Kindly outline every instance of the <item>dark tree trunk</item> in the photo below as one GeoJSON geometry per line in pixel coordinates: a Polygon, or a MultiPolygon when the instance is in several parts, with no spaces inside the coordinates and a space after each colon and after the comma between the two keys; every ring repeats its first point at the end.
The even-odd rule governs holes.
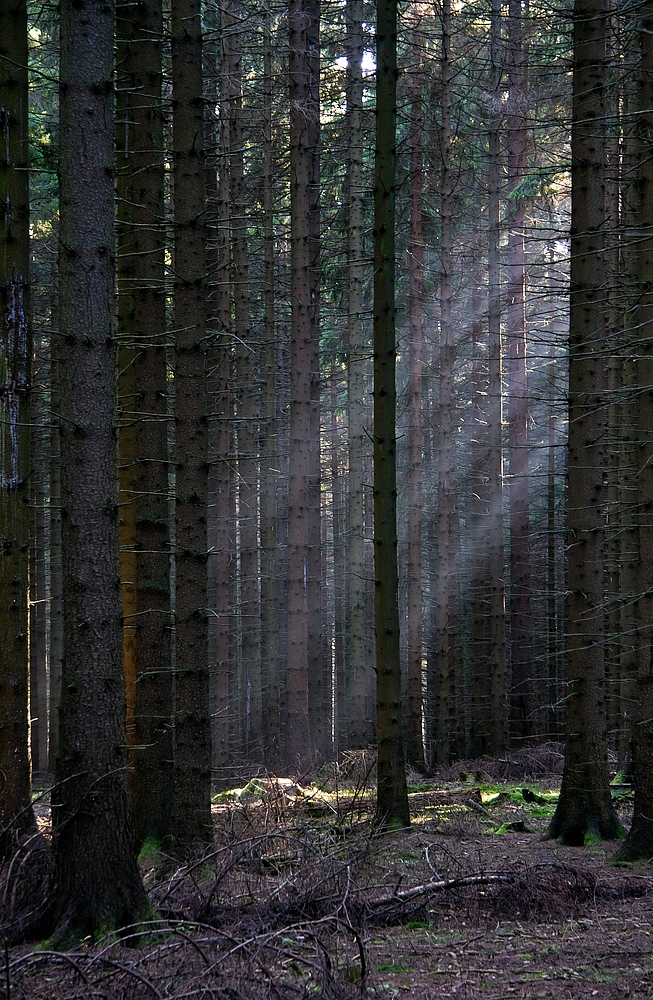
{"type": "Polygon", "coordinates": [[[28,600],[30,515],[29,456],[31,337],[28,307],[29,271],[29,242],[27,25],[26,3],[12,0],[0,12],[0,115],[4,146],[0,162],[0,334],[0,637],[0,857],[9,854],[19,835],[33,828],[28,741],[28,600]]]}
{"type": "Polygon", "coordinates": [[[114,326],[114,247],[113,60],[114,10],[112,4],[63,0],[61,5],[60,318],[61,487],[63,564],[64,648],[59,759],[52,799],[55,854],[53,901],[57,944],[132,923],[144,917],[149,908],[137,866],[127,785],[121,595],[118,554],[115,407],[116,340],[114,326]]]}
{"type": "Polygon", "coordinates": [[[641,23],[640,28],[641,61],[639,81],[638,132],[639,137],[638,274],[638,305],[636,313],[637,401],[636,412],[637,478],[637,517],[639,548],[636,612],[637,616],[636,644],[638,665],[637,684],[638,703],[635,722],[633,745],[634,756],[633,779],[635,795],[632,825],[627,838],[619,853],[621,859],[650,859],[653,855],[653,445],[653,179],[653,162],[650,155],[650,138],[653,127],[653,5],[649,1],[640,10],[641,23]]]}
{"type": "Polygon", "coordinates": [[[576,0],[574,19],[574,89],[572,119],[572,201],[568,479],[568,653],[565,764],[559,801],[548,834],[572,846],[582,846],[587,835],[613,840],[622,831],[611,801],[607,760],[607,723],[604,645],[604,533],[605,499],[604,481],[606,414],[603,397],[605,360],[595,343],[605,336],[606,311],[603,254],[605,146],[605,44],[607,5],[604,0],[576,0]]]}
{"type": "Polygon", "coordinates": [[[396,446],[395,235],[397,76],[397,0],[379,0],[377,7],[377,75],[374,207],[374,525],[377,692],[378,781],[376,814],[378,823],[386,828],[405,827],[410,824],[403,745],[401,671],[399,632],[396,506],[396,446]]]}
{"type": "Polygon", "coordinates": [[[202,88],[202,32],[199,0],[172,0],[173,150],[175,280],[173,298],[173,319],[175,331],[175,415],[176,477],[175,528],[176,548],[176,604],[175,741],[171,840],[175,849],[184,851],[212,840],[210,801],[211,779],[207,601],[207,525],[208,417],[205,312],[205,189],[202,88]]]}
{"type": "Polygon", "coordinates": [[[119,387],[121,414],[119,434],[121,563],[123,584],[125,670],[128,699],[128,742],[133,746],[130,778],[137,842],[140,846],[148,836],[161,841],[167,836],[172,772],[172,704],[170,578],[170,535],[168,515],[168,448],[166,332],[164,273],[164,169],[161,53],[163,22],[160,0],[150,0],[135,7],[122,1],[117,7],[118,219],[118,283],[119,387]]]}

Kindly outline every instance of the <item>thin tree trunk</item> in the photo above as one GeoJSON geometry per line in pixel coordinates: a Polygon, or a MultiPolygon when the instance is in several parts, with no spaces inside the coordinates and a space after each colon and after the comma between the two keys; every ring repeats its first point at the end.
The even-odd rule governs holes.
{"type": "Polygon", "coordinates": [[[490,714],[493,721],[491,745],[491,752],[500,752],[508,743],[508,714],[505,615],[504,555],[502,504],[503,481],[502,466],[502,410],[501,283],[499,237],[500,157],[499,131],[500,126],[501,48],[501,0],[492,0],[491,17],[491,81],[488,180],[488,409],[488,514],[487,525],[490,608],[490,714]]]}
{"type": "Polygon", "coordinates": [[[259,468],[258,447],[259,401],[258,346],[250,319],[248,276],[248,259],[242,93],[242,46],[239,5],[229,0],[222,7],[223,68],[228,94],[229,138],[229,162],[232,274],[235,350],[236,410],[239,560],[239,597],[240,643],[245,749],[248,756],[260,759],[262,718],[261,686],[258,527],[259,468]]]}
{"type": "Polygon", "coordinates": [[[424,126],[423,118],[421,54],[423,38],[418,26],[412,32],[413,67],[411,85],[410,180],[409,311],[410,341],[409,346],[408,431],[408,470],[406,480],[408,499],[406,618],[407,622],[407,717],[406,750],[408,763],[419,770],[425,770],[423,735],[422,652],[422,456],[423,450],[422,413],[423,313],[424,246],[422,233],[423,171],[422,135],[424,126]]]}
{"type": "Polygon", "coordinates": [[[309,714],[312,748],[318,758],[329,759],[332,751],[331,722],[331,678],[325,669],[323,615],[321,485],[321,466],[320,331],[321,275],[320,168],[320,0],[305,0],[308,85],[306,133],[309,160],[308,193],[308,264],[310,343],[311,347],[309,481],[310,499],[308,511],[308,559],[307,563],[309,714]]]}
{"type": "Polygon", "coordinates": [[[509,9],[507,59],[509,96],[505,123],[508,139],[508,187],[509,208],[507,222],[506,334],[508,350],[508,394],[510,539],[510,630],[511,696],[511,730],[514,738],[523,739],[534,733],[535,685],[532,657],[531,586],[530,559],[528,440],[528,395],[526,369],[525,262],[525,244],[524,235],[525,213],[524,197],[520,187],[526,175],[527,159],[526,104],[527,99],[526,48],[521,0],[510,0],[509,9]]]}
{"type": "Polygon", "coordinates": [[[11,852],[19,836],[35,826],[31,803],[28,739],[28,606],[30,514],[30,449],[31,329],[29,314],[29,244],[27,22],[26,4],[20,0],[13,0],[0,11],[0,115],[3,137],[3,153],[0,164],[0,321],[0,626],[0,858],[11,852]]]}
{"type": "Polygon", "coordinates": [[[262,189],[264,239],[263,246],[264,263],[263,380],[263,405],[261,495],[261,680],[263,696],[263,746],[266,766],[274,771],[281,765],[279,650],[279,621],[277,541],[277,503],[278,461],[276,327],[274,205],[274,174],[272,114],[274,58],[272,44],[270,11],[266,9],[264,16],[263,131],[263,168],[262,189]]]}
{"type": "Polygon", "coordinates": [[[456,656],[454,650],[452,627],[452,608],[456,575],[456,558],[455,503],[453,478],[454,414],[453,375],[455,348],[453,343],[452,298],[453,247],[452,238],[453,210],[453,180],[451,164],[451,111],[452,107],[451,10],[449,0],[444,0],[442,12],[442,40],[441,73],[442,80],[441,173],[441,231],[440,328],[438,367],[439,385],[437,418],[438,498],[436,521],[437,553],[435,608],[436,730],[434,743],[437,764],[447,765],[455,751],[457,720],[456,691],[456,656]]]}
{"type": "Polygon", "coordinates": [[[367,613],[368,593],[365,542],[365,463],[367,447],[365,396],[367,388],[367,358],[370,348],[365,322],[363,301],[364,257],[363,236],[364,226],[363,117],[363,86],[362,63],[364,48],[362,24],[363,12],[362,0],[352,0],[346,7],[347,41],[347,85],[348,147],[347,180],[348,207],[347,244],[347,274],[348,430],[348,476],[347,521],[347,653],[343,687],[345,746],[355,749],[366,747],[374,736],[374,684],[372,636],[367,613]]]}
{"type": "Polygon", "coordinates": [[[45,336],[41,335],[34,349],[32,375],[32,431],[30,448],[31,468],[31,524],[29,608],[30,742],[31,763],[34,774],[42,774],[48,770],[48,617],[47,558],[49,541],[48,520],[49,478],[49,431],[48,427],[49,354],[45,336]]]}
{"type": "Polygon", "coordinates": [[[401,673],[398,596],[396,498],[396,445],[395,236],[397,80],[397,0],[379,0],[377,7],[377,68],[374,209],[374,488],[375,617],[376,625],[378,773],[376,815],[378,823],[387,828],[408,826],[410,822],[403,747],[401,673]]]}
{"type": "Polygon", "coordinates": [[[316,495],[311,457],[313,442],[316,387],[319,383],[314,303],[312,299],[311,163],[314,132],[311,119],[318,113],[311,85],[311,58],[309,48],[308,26],[312,15],[312,3],[308,0],[289,0],[290,84],[291,298],[291,348],[288,543],[288,640],[286,758],[289,767],[300,768],[313,753],[309,721],[309,576],[315,569],[310,557],[315,540],[311,527],[316,495]]]}

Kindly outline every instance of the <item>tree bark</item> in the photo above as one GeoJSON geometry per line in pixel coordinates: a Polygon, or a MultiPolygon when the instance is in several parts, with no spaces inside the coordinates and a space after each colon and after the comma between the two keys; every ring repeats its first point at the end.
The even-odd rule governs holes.
{"type": "Polygon", "coordinates": [[[409,320],[408,465],[406,484],[408,496],[407,570],[406,618],[407,626],[407,715],[406,752],[408,762],[419,771],[425,771],[423,736],[422,619],[422,469],[423,446],[422,407],[424,242],[423,237],[423,161],[422,138],[424,124],[423,117],[421,53],[424,39],[417,25],[412,32],[413,65],[411,82],[410,181],[409,310],[409,320]]]}
{"type": "Polygon", "coordinates": [[[363,84],[362,61],[364,48],[362,27],[363,11],[362,0],[354,0],[346,5],[347,47],[347,81],[346,88],[348,128],[347,196],[348,200],[347,247],[347,285],[348,431],[347,562],[346,599],[347,613],[346,660],[342,709],[347,717],[343,728],[345,737],[343,747],[358,749],[368,746],[374,735],[374,655],[371,629],[367,613],[369,587],[367,583],[365,540],[365,476],[367,445],[365,396],[368,389],[367,358],[370,348],[363,303],[364,257],[364,207],[365,185],[363,158],[363,84]]]}
{"type": "Polygon", "coordinates": [[[173,801],[170,832],[172,847],[181,852],[210,842],[212,835],[210,804],[211,778],[207,602],[207,517],[208,419],[205,313],[205,191],[202,84],[202,36],[199,0],[172,0],[174,251],[173,321],[175,332],[175,422],[176,472],[175,529],[176,546],[176,620],[175,723],[173,801]]]}
{"type": "Polygon", "coordinates": [[[288,637],[286,762],[290,768],[301,768],[313,754],[309,718],[309,670],[311,637],[309,625],[309,591],[316,568],[311,556],[316,540],[313,525],[316,513],[319,520],[319,479],[315,482],[311,452],[319,446],[319,418],[316,439],[314,413],[319,390],[318,326],[312,274],[311,177],[315,117],[319,113],[312,81],[311,55],[309,45],[309,25],[315,14],[312,0],[291,0],[289,5],[290,87],[291,293],[291,338],[288,548],[288,637]]]}
{"type": "Polygon", "coordinates": [[[0,830],[0,858],[9,855],[19,836],[33,828],[28,740],[28,611],[30,512],[30,448],[31,330],[29,315],[29,248],[27,10],[23,0],[12,0],[0,11],[0,116],[3,138],[3,152],[0,158],[0,314],[0,631],[0,830]]]}
{"type": "Polygon", "coordinates": [[[641,62],[639,76],[638,134],[639,140],[638,271],[638,295],[636,315],[637,401],[636,407],[637,485],[637,519],[639,551],[636,609],[636,645],[638,665],[637,684],[638,701],[633,740],[633,781],[635,792],[633,819],[628,836],[618,855],[620,859],[650,859],[653,855],[653,399],[653,227],[653,166],[650,155],[650,138],[653,127],[653,5],[649,1],[640,10],[640,30],[641,62]]]}
{"type": "Polygon", "coordinates": [[[150,0],[135,7],[121,1],[117,8],[117,65],[118,211],[117,246],[120,425],[119,429],[120,525],[125,665],[128,701],[128,741],[133,748],[130,780],[137,842],[140,846],[148,836],[163,842],[168,832],[172,768],[172,690],[170,580],[170,535],[168,519],[168,447],[166,329],[164,274],[164,170],[162,81],[163,14],[159,0],[150,0]]]}
{"type": "Polygon", "coordinates": [[[397,106],[397,0],[379,0],[377,7],[376,55],[377,63],[375,174],[374,193],[374,488],[375,617],[376,627],[378,776],[376,821],[384,828],[406,827],[410,823],[403,747],[401,675],[398,592],[396,501],[396,461],[395,216],[397,143],[396,134],[397,106]]]}
{"type": "Polygon", "coordinates": [[[505,619],[505,586],[502,503],[503,487],[502,456],[502,372],[501,317],[500,227],[499,204],[501,178],[499,132],[501,121],[501,0],[492,0],[490,52],[491,62],[491,81],[488,180],[488,345],[488,490],[487,523],[490,619],[490,716],[492,720],[491,752],[499,752],[506,747],[508,740],[508,706],[505,619]]]}
{"type": "Polygon", "coordinates": [[[510,591],[511,732],[514,739],[523,739],[534,734],[535,684],[532,647],[528,443],[528,393],[526,369],[525,256],[525,212],[524,195],[520,189],[527,172],[527,139],[526,118],[527,96],[526,43],[524,37],[524,17],[521,0],[510,0],[509,7],[507,55],[508,69],[508,112],[505,119],[508,148],[507,282],[506,335],[508,350],[508,398],[510,541],[510,591]]]}
{"type": "Polygon", "coordinates": [[[604,482],[606,419],[603,392],[606,359],[596,346],[607,335],[603,251],[605,167],[605,44],[607,5],[604,0],[576,0],[574,11],[574,76],[572,119],[572,196],[568,477],[568,641],[565,764],[559,801],[548,834],[571,846],[582,846],[587,835],[608,839],[618,837],[622,831],[611,801],[607,761],[607,724],[604,643],[604,535],[605,497],[604,482]]]}
{"type": "Polygon", "coordinates": [[[127,783],[121,601],[118,550],[115,409],[116,339],[114,325],[114,152],[113,67],[114,5],[64,0],[61,4],[60,122],[61,126],[60,193],[60,303],[61,477],[64,631],[60,748],[52,801],[55,860],[53,885],[54,941],[59,944],[138,921],[148,913],[148,903],[137,866],[127,783]]]}

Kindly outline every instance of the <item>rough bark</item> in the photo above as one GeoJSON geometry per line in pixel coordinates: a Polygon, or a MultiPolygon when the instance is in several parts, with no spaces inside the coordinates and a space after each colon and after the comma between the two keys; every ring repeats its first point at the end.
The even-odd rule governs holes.
{"type": "Polygon", "coordinates": [[[506,117],[508,190],[506,292],[507,300],[505,314],[508,355],[508,472],[510,519],[510,643],[511,689],[510,701],[511,735],[518,740],[534,734],[535,687],[532,658],[532,647],[528,449],[528,392],[526,371],[525,256],[525,199],[521,188],[527,172],[527,62],[524,23],[521,0],[511,0],[509,7],[507,55],[509,97],[506,117]]]}
{"type": "Polygon", "coordinates": [[[581,846],[588,835],[610,840],[620,835],[621,828],[611,802],[607,761],[607,724],[604,643],[604,534],[605,500],[604,479],[606,415],[603,399],[605,356],[596,346],[605,335],[606,312],[603,253],[605,146],[605,59],[606,5],[604,0],[576,0],[574,11],[574,53],[572,131],[572,196],[567,529],[568,533],[568,631],[565,762],[559,802],[548,833],[569,845],[581,846]]]}
{"type": "Polygon", "coordinates": [[[377,7],[376,53],[377,63],[375,172],[374,191],[374,487],[375,622],[376,634],[378,775],[376,821],[385,828],[404,827],[410,824],[403,746],[401,671],[399,632],[396,504],[396,379],[395,236],[397,81],[397,0],[379,0],[377,7]]]}
{"type": "Polygon", "coordinates": [[[261,681],[263,697],[263,745],[266,764],[272,770],[279,768],[281,739],[280,722],[279,627],[277,539],[278,430],[277,411],[277,372],[275,316],[276,309],[275,278],[273,117],[273,81],[274,65],[270,13],[267,8],[264,16],[263,131],[263,161],[262,198],[264,217],[264,299],[263,360],[264,384],[262,406],[262,438],[261,449],[263,460],[261,475],[261,681]]]}
{"type": "Polygon", "coordinates": [[[52,804],[55,851],[53,897],[56,942],[60,944],[140,920],[149,908],[137,866],[127,784],[121,594],[118,551],[115,403],[116,340],[114,325],[114,158],[113,68],[114,9],[112,4],[63,0],[61,7],[60,297],[61,487],[63,567],[64,637],[60,746],[52,804]]]}
{"type": "Polygon", "coordinates": [[[309,682],[310,637],[309,624],[309,575],[316,570],[310,552],[316,541],[312,528],[316,503],[319,517],[319,483],[313,482],[311,450],[319,445],[313,438],[315,427],[314,413],[317,388],[319,384],[318,351],[315,305],[312,299],[311,164],[314,135],[313,120],[318,113],[311,84],[311,65],[308,31],[314,5],[307,0],[291,0],[289,6],[290,88],[291,298],[291,342],[289,464],[288,555],[288,637],[286,762],[294,769],[313,754],[309,720],[309,682]]]}
{"type": "Polygon", "coordinates": [[[633,819],[628,836],[619,853],[619,858],[650,859],[653,855],[653,457],[653,226],[653,166],[650,155],[650,138],[653,127],[653,4],[647,2],[641,9],[640,35],[641,61],[639,76],[638,134],[639,140],[638,270],[638,304],[636,314],[637,395],[635,440],[637,447],[637,519],[639,551],[636,607],[638,672],[637,677],[638,701],[633,740],[633,781],[635,792],[633,819]]]}
{"type": "Polygon", "coordinates": [[[240,625],[241,685],[244,749],[246,754],[260,760],[262,723],[260,637],[258,515],[259,479],[258,430],[260,403],[258,362],[259,344],[250,318],[248,276],[247,212],[243,131],[242,64],[242,30],[238,5],[229,0],[222,7],[223,72],[227,91],[230,203],[230,233],[235,349],[234,377],[236,382],[235,415],[238,500],[239,574],[238,612],[240,625]]]}
{"type": "Polygon", "coordinates": [[[136,6],[120,2],[117,8],[117,64],[118,210],[117,245],[120,426],[119,430],[120,526],[125,665],[128,703],[128,741],[133,748],[130,780],[137,842],[140,846],[148,836],[161,841],[167,836],[172,767],[172,692],[170,582],[170,536],[168,518],[167,376],[164,271],[164,171],[161,46],[164,26],[160,0],[149,0],[136,6]]]}
{"type": "Polygon", "coordinates": [[[11,0],[0,12],[0,122],[3,142],[0,157],[0,314],[0,631],[0,836],[0,858],[9,854],[19,836],[34,826],[31,802],[28,738],[28,606],[30,514],[30,450],[31,327],[29,317],[29,247],[27,17],[26,4],[20,0],[11,0]]]}
{"type": "Polygon", "coordinates": [[[172,7],[174,254],[173,322],[175,333],[175,426],[176,474],[175,523],[176,555],[176,608],[175,729],[173,794],[170,833],[173,849],[183,851],[209,842],[212,835],[210,806],[211,774],[207,602],[207,521],[208,415],[205,314],[205,191],[202,84],[202,36],[199,0],[174,0],[172,7]]]}
{"type": "Polygon", "coordinates": [[[505,749],[508,739],[508,710],[505,615],[504,557],[502,503],[503,482],[502,463],[502,378],[500,236],[499,200],[501,179],[499,134],[500,122],[501,52],[501,0],[492,0],[491,17],[491,80],[488,180],[488,396],[487,423],[488,445],[488,492],[487,521],[490,621],[490,715],[492,722],[491,753],[505,749]]]}
{"type": "Polygon", "coordinates": [[[457,661],[454,631],[456,618],[452,613],[457,574],[454,475],[454,440],[456,431],[454,397],[454,370],[455,352],[452,316],[453,240],[453,179],[451,157],[452,67],[451,56],[451,5],[445,0],[442,13],[442,44],[441,65],[442,87],[442,118],[440,134],[441,174],[440,330],[438,360],[437,441],[438,472],[436,529],[437,563],[435,586],[434,632],[435,646],[435,730],[434,737],[435,759],[439,765],[447,765],[455,754],[457,731],[457,661]]]}
{"type": "Polygon", "coordinates": [[[410,179],[409,308],[409,331],[408,442],[408,468],[406,478],[408,499],[406,623],[407,627],[407,714],[406,753],[408,762],[420,771],[425,770],[423,737],[422,620],[422,458],[423,448],[422,405],[424,244],[423,239],[423,151],[422,147],[423,119],[421,52],[423,40],[420,30],[415,27],[412,38],[413,62],[411,86],[410,179]]]}
{"type": "Polygon", "coordinates": [[[367,359],[370,348],[363,303],[364,257],[363,243],[365,182],[363,164],[363,88],[362,61],[364,48],[362,27],[363,7],[361,0],[354,0],[346,5],[348,62],[347,69],[348,162],[347,167],[348,222],[347,229],[347,271],[348,431],[347,560],[348,564],[346,585],[347,625],[346,667],[343,680],[344,746],[355,749],[366,747],[374,737],[374,657],[372,635],[367,613],[368,595],[365,543],[365,474],[368,445],[365,399],[368,385],[367,359]]]}

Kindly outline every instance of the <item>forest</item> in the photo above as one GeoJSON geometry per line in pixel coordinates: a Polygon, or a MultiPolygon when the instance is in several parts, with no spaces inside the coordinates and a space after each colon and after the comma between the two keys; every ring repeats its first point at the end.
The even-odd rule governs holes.
{"type": "MultiPolygon", "coordinates": [[[[634,899],[653,890],[644,865],[653,857],[653,335],[653,3],[536,0],[3,0],[0,4],[0,895],[0,995],[38,997],[46,979],[67,996],[349,996],[369,989],[370,928],[395,925],[429,935],[438,920],[456,921],[463,952],[469,945],[466,921],[586,919],[588,899],[634,899]],[[544,838],[530,870],[504,865],[489,831],[521,849],[525,833],[544,838]],[[602,897],[607,859],[638,875],[615,876],[602,897]],[[231,987],[206,979],[217,966],[230,970],[231,987]],[[14,950],[39,939],[50,958],[14,950]]],[[[473,983],[462,996],[504,996],[473,983]]],[[[402,979],[400,952],[382,965],[402,979]]]]}

